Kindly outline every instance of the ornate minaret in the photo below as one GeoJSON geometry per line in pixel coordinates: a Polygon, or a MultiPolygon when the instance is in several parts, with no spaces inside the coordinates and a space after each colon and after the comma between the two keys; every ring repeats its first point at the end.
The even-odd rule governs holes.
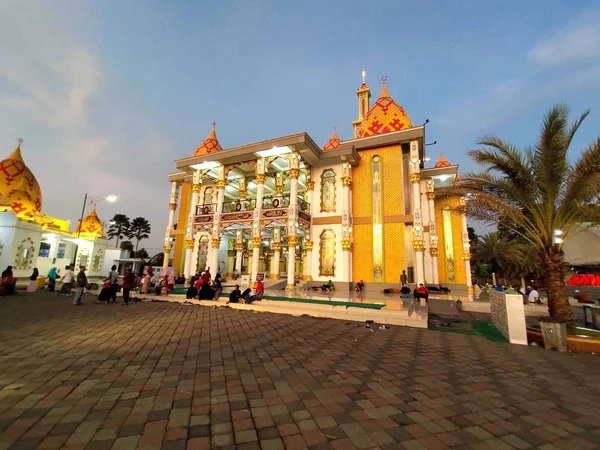
{"type": "Polygon", "coordinates": [[[371,92],[369,87],[366,83],[366,74],[364,70],[362,72],[362,83],[361,88],[357,89],[358,105],[358,120],[353,121],[354,133],[354,138],[358,138],[360,129],[364,119],[370,107],[371,92]]]}

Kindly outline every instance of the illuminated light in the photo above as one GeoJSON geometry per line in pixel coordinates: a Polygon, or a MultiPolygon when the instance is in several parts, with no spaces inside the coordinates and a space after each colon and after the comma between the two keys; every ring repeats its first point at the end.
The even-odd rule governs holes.
{"type": "Polygon", "coordinates": [[[113,195],[110,195],[106,197],[105,200],[112,203],[116,201],[117,201],[117,196],[113,195]]]}
{"type": "Polygon", "coordinates": [[[431,158],[427,157],[428,158],[424,158],[425,163],[426,162],[430,161],[431,158]]]}
{"type": "Polygon", "coordinates": [[[445,174],[441,175],[433,176],[432,178],[438,179],[443,182],[449,179],[454,177],[454,175],[445,174]]]}
{"type": "Polygon", "coordinates": [[[556,229],[558,230],[554,230],[554,235],[557,236],[561,236],[563,233],[563,231],[561,230],[556,229]]]}
{"type": "Polygon", "coordinates": [[[198,164],[191,165],[192,168],[198,170],[207,170],[216,168],[221,166],[221,164],[215,161],[208,161],[198,164]]]}
{"type": "Polygon", "coordinates": [[[279,173],[276,174],[277,177],[281,177],[281,174],[279,173]]]}
{"type": "Polygon", "coordinates": [[[286,146],[282,146],[284,147],[273,147],[273,148],[269,150],[265,150],[256,152],[256,156],[257,155],[264,158],[265,157],[280,156],[278,155],[288,154],[292,152],[290,148],[286,146]]]}
{"type": "Polygon", "coordinates": [[[560,244],[563,243],[563,239],[558,237],[555,237],[554,239],[554,243],[556,244],[560,244]]]}

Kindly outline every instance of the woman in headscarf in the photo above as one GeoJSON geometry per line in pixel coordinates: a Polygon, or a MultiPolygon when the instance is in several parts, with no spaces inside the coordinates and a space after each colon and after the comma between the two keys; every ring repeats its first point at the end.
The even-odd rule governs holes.
{"type": "Polygon", "coordinates": [[[9,265],[1,274],[1,290],[4,296],[5,295],[11,294],[15,293],[16,279],[13,275],[12,266],[9,265]]]}
{"type": "Polygon", "coordinates": [[[30,281],[27,290],[27,292],[34,292],[36,291],[36,287],[37,279],[39,275],[39,272],[37,268],[34,268],[31,276],[29,277],[30,281]]]}
{"type": "Polygon", "coordinates": [[[141,294],[148,294],[151,285],[153,273],[152,267],[148,266],[146,271],[146,275],[144,276],[143,283],[141,289],[141,294]]]}
{"type": "Polygon", "coordinates": [[[48,273],[47,278],[48,276],[48,292],[54,292],[55,290],[56,281],[58,277],[57,269],[56,267],[52,267],[48,273]]]}

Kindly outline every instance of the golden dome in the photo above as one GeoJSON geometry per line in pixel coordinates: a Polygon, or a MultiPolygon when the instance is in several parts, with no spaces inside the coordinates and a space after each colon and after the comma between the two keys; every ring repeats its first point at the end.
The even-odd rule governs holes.
{"type": "Polygon", "coordinates": [[[93,237],[103,237],[103,225],[97,214],[95,206],[90,213],[84,218],[81,224],[77,229],[76,232],[80,232],[81,234],[86,235],[93,237]]]}
{"type": "Polygon", "coordinates": [[[19,143],[17,147],[7,158],[0,162],[0,206],[11,207],[17,216],[23,218],[32,218],[41,211],[42,203],[42,196],[39,184],[31,170],[25,165],[21,153],[21,145],[22,139],[19,139],[19,143]]]}
{"type": "Polygon", "coordinates": [[[199,156],[212,153],[219,151],[222,151],[222,148],[218,141],[216,134],[215,128],[216,124],[214,121],[213,124],[212,129],[209,135],[203,143],[203,144],[198,147],[191,156],[199,156]]]}
{"type": "Polygon", "coordinates": [[[396,131],[413,127],[410,118],[402,106],[390,97],[387,88],[384,76],[381,93],[379,97],[366,114],[359,133],[360,138],[396,131]]]}
{"type": "Polygon", "coordinates": [[[438,168],[449,167],[453,165],[448,161],[447,161],[443,155],[443,153],[441,153],[440,157],[436,164],[435,163],[434,168],[438,168]]]}
{"type": "Polygon", "coordinates": [[[341,141],[338,135],[335,126],[331,137],[329,141],[323,146],[323,150],[330,150],[336,148],[340,146],[341,141]]]}

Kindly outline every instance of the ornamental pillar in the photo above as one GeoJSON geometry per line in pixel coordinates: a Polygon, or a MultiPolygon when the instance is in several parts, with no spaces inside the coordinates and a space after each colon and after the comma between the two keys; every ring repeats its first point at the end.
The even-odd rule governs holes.
{"type": "Polygon", "coordinates": [[[470,259],[471,259],[470,248],[470,244],[468,232],[466,213],[466,201],[465,197],[461,197],[459,201],[462,210],[461,215],[462,233],[463,253],[462,258],[464,262],[466,279],[467,291],[470,292],[473,290],[471,270],[470,259]]]}
{"type": "Polygon", "coordinates": [[[241,274],[242,267],[243,253],[244,248],[242,231],[238,230],[236,233],[236,240],[235,249],[236,253],[235,260],[235,271],[241,274]]]}
{"type": "Polygon", "coordinates": [[[415,284],[425,283],[424,256],[424,247],[425,245],[423,235],[424,230],[422,220],[421,209],[421,202],[420,181],[421,177],[420,170],[420,164],[419,145],[417,140],[410,141],[410,177],[413,197],[412,198],[413,228],[413,247],[415,254],[414,262],[415,262],[415,284]]]}
{"type": "Polygon", "coordinates": [[[227,255],[228,257],[226,270],[227,272],[226,274],[229,278],[233,273],[235,262],[235,258],[236,252],[234,248],[234,243],[232,239],[228,240],[228,248],[227,255]]]}
{"type": "Polygon", "coordinates": [[[212,251],[210,255],[209,266],[215,275],[218,271],[218,252],[221,236],[220,223],[224,200],[224,191],[227,184],[225,178],[224,167],[220,167],[219,178],[216,183],[217,187],[217,200],[216,209],[214,215],[212,233],[212,251]],[[215,241],[217,242],[217,247],[213,246],[215,241]]]}
{"type": "Polygon", "coordinates": [[[427,182],[427,193],[426,193],[428,205],[429,219],[429,245],[430,243],[429,249],[431,258],[432,270],[432,283],[439,284],[438,254],[438,238],[436,229],[435,208],[435,200],[434,183],[432,179],[428,179],[427,182]]]}
{"type": "Polygon", "coordinates": [[[351,199],[352,180],[351,177],[351,167],[349,163],[343,163],[342,166],[342,248],[343,252],[342,259],[342,274],[343,280],[352,281],[352,252],[351,254],[352,246],[351,230],[352,228],[351,207],[350,203],[351,199]]]}
{"type": "Polygon", "coordinates": [[[303,277],[305,281],[312,281],[312,260],[313,242],[308,235],[309,240],[307,238],[304,243],[304,247],[306,254],[304,265],[304,277],[303,277]]]}
{"type": "Polygon", "coordinates": [[[186,248],[184,270],[184,274],[186,281],[186,285],[188,285],[192,274],[192,256],[194,247],[193,230],[193,224],[194,216],[196,213],[196,207],[198,203],[198,199],[201,188],[201,172],[197,170],[193,172],[193,177],[191,191],[192,192],[190,206],[189,205],[186,233],[186,239],[185,246],[186,248]]]}
{"type": "Polygon", "coordinates": [[[256,162],[256,177],[257,187],[256,204],[253,215],[252,236],[252,250],[253,248],[250,276],[251,287],[255,287],[259,268],[260,249],[262,240],[261,218],[262,212],[262,205],[264,193],[265,173],[265,162],[263,158],[259,158],[256,162]]]}
{"type": "Polygon", "coordinates": [[[169,208],[169,217],[165,235],[164,248],[163,269],[167,269],[169,262],[171,249],[172,249],[170,237],[174,223],[175,217],[175,212],[177,208],[177,204],[179,192],[179,182],[171,182],[171,190],[169,208]]]}
{"type": "Polygon", "coordinates": [[[281,229],[277,227],[273,229],[273,256],[271,264],[270,278],[274,280],[280,280],[280,267],[281,245],[281,229]]]}
{"type": "Polygon", "coordinates": [[[300,156],[296,153],[292,153],[289,159],[290,163],[289,178],[291,179],[290,188],[290,205],[288,209],[288,253],[287,276],[287,283],[286,288],[289,292],[295,290],[295,276],[296,254],[298,219],[298,183],[300,156]]]}

